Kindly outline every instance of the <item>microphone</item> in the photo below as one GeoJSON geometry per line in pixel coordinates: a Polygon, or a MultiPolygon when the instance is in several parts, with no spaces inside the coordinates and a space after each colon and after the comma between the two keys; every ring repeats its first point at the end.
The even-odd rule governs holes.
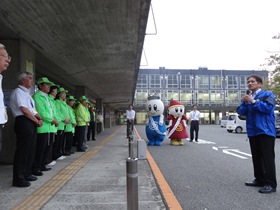
{"type": "Polygon", "coordinates": [[[246,90],[246,94],[249,95],[251,94],[251,90],[246,90]]]}

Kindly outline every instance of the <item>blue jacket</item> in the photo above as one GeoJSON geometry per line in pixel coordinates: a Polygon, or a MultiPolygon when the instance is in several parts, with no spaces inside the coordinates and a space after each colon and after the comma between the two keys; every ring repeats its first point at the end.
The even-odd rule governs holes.
{"type": "Polygon", "coordinates": [[[246,116],[246,120],[247,134],[250,137],[259,135],[264,134],[271,136],[276,137],[275,120],[274,112],[276,103],[275,98],[272,92],[263,90],[261,90],[255,97],[254,99],[256,100],[255,105],[250,102],[247,103],[243,101],[237,109],[238,114],[244,116],[246,116]]]}

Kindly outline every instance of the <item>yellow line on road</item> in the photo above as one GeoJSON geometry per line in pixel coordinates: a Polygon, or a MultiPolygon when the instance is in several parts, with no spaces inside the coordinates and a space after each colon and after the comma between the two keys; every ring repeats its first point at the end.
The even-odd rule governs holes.
{"type": "MultiPolygon", "coordinates": [[[[169,185],[165,179],[162,173],[157,165],[155,161],[147,149],[147,159],[149,163],[155,178],[156,178],[158,185],[161,191],[166,203],[170,210],[182,210],[182,208],[180,204],[174,194],[169,185]]],[[[134,128],[136,134],[139,140],[141,138],[136,128],[134,128]]]]}
{"type": "Polygon", "coordinates": [[[80,169],[82,167],[94,156],[110,141],[111,141],[114,136],[124,128],[122,126],[110,135],[105,138],[96,146],[87,152],[78,159],[63,169],[55,175],[49,180],[20,203],[11,210],[21,210],[25,209],[32,210],[38,210],[41,208],[72,178],[80,169]]]}

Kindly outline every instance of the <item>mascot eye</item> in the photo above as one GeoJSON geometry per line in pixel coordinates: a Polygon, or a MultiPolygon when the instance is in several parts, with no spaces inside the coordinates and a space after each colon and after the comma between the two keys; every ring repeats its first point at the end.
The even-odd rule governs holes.
{"type": "Polygon", "coordinates": [[[151,105],[148,105],[148,110],[151,111],[151,105]]]}
{"type": "Polygon", "coordinates": [[[181,114],[183,111],[182,107],[180,110],[181,114]]]}
{"type": "Polygon", "coordinates": [[[175,112],[177,113],[178,112],[178,108],[175,108],[175,112]]]}
{"type": "Polygon", "coordinates": [[[158,105],[154,104],[154,107],[153,107],[156,112],[157,110],[157,106],[158,105]]]}

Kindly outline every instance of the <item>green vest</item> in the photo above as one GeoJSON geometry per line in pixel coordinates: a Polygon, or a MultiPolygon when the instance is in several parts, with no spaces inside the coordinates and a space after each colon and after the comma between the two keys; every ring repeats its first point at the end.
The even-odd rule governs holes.
{"type": "Polygon", "coordinates": [[[88,124],[86,123],[90,121],[90,117],[89,112],[86,107],[81,104],[80,103],[76,109],[76,116],[77,126],[85,126],[88,124]]]}
{"type": "Polygon", "coordinates": [[[58,113],[60,119],[60,123],[58,127],[58,130],[65,130],[65,124],[64,122],[66,118],[69,118],[69,115],[67,106],[68,106],[65,101],[60,100],[62,99],[57,99],[56,101],[56,105],[58,113]]]}
{"type": "Polygon", "coordinates": [[[76,122],[76,117],[74,111],[72,107],[68,105],[67,109],[68,108],[69,117],[71,121],[71,123],[67,124],[65,130],[65,132],[70,132],[75,133],[75,129],[74,125],[78,122],[76,122]]]}
{"type": "Polygon", "coordinates": [[[48,94],[47,96],[43,95],[43,92],[41,91],[37,91],[33,96],[33,97],[35,104],[36,109],[40,115],[43,121],[43,125],[41,127],[37,127],[37,133],[50,133],[51,131],[51,123],[54,119],[53,110],[52,112],[51,105],[48,94]]]}
{"type": "MultiPolygon", "coordinates": [[[[49,95],[49,97],[51,105],[54,115],[54,116],[57,120],[56,119],[56,123],[60,123],[60,120],[57,109],[56,102],[54,99],[55,98],[51,95],[49,95]]],[[[58,129],[58,127],[54,125],[51,125],[51,133],[56,133],[58,129]]]]}

